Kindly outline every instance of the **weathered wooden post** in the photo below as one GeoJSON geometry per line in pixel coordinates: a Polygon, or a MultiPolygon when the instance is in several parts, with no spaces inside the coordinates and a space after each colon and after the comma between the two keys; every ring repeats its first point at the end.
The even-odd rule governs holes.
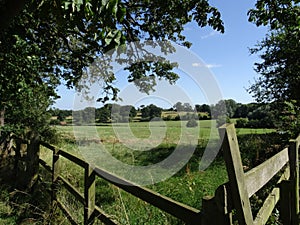
{"type": "Polygon", "coordinates": [[[88,163],[85,168],[84,185],[84,197],[85,201],[84,206],[84,225],[93,224],[95,215],[94,210],[95,212],[95,174],[93,169],[88,163]]]}
{"type": "Polygon", "coordinates": [[[231,198],[227,188],[226,185],[221,185],[216,191],[214,197],[206,197],[202,199],[202,208],[201,212],[202,214],[201,221],[201,225],[212,225],[210,224],[219,225],[232,225],[232,212],[231,198]]]}
{"type": "Polygon", "coordinates": [[[279,184],[280,190],[280,202],[279,200],[280,206],[280,218],[283,224],[284,225],[290,225],[292,224],[291,219],[291,182],[288,180],[284,180],[279,184]]]}
{"type": "Polygon", "coordinates": [[[245,185],[245,177],[242,164],[239,147],[235,130],[234,124],[225,124],[219,128],[219,133],[221,138],[224,138],[222,147],[223,149],[224,157],[229,180],[229,184],[231,191],[233,202],[234,207],[237,211],[237,217],[240,225],[253,225],[253,219],[250,202],[248,195],[247,189],[245,185]]]}
{"type": "Polygon", "coordinates": [[[56,208],[55,207],[55,206],[57,198],[57,189],[58,183],[57,183],[60,171],[59,151],[59,149],[55,148],[54,148],[53,150],[52,167],[52,184],[51,191],[52,209],[56,208]]]}
{"type": "Polygon", "coordinates": [[[24,190],[28,190],[32,188],[35,183],[37,182],[39,173],[39,136],[31,132],[28,137],[29,141],[24,140],[16,137],[16,150],[14,170],[15,174],[15,186],[20,189],[24,190]]]}
{"type": "Polygon", "coordinates": [[[32,188],[35,183],[37,182],[39,173],[39,160],[40,146],[39,141],[40,143],[40,139],[39,135],[38,135],[33,132],[32,132],[31,136],[27,145],[27,149],[26,160],[25,165],[26,163],[26,169],[25,174],[27,178],[26,182],[27,188],[32,188]]]}
{"type": "Polygon", "coordinates": [[[290,176],[291,194],[290,192],[291,200],[291,225],[298,225],[299,201],[299,165],[298,161],[299,159],[298,155],[299,143],[300,136],[295,140],[291,140],[289,144],[289,148],[290,176]]]}

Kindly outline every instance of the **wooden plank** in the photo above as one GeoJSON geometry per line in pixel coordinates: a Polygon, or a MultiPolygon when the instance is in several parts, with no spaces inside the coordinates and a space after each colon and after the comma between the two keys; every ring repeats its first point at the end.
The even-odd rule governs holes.
{"type": "Polygon", "coordinates": [[[272,191],[268,196],[265,201],[263,205],[259,211],[255,219],[254,224],[257,225],[265,225],[268,220],[280,197],[280,195],[279,188],[277,187],[272,190],[272,191]]]}
{"type": "Polygon", "coordinates": [[[63,212],[66,216],[72,225],[78,225],[78,223],[76,221],[72,216],[68,209],[58,200],[57,201],[56,200],[57,204],[59,207],[63,212]]]}
{"type": "Polygon", "coordinates": [[[58,154],[68,159],[78,165],[84,168],[88,165],[88,163],[74,155],[63,150],[59,149],[56,148],[56,147],[49,144],[45,142],[40,142],[41,145],[47,148],[52,151],[54,151],[58,154]]]}
{"type": "Polygon", "coordinates": [[[234,206],[237,211],[237,217],[240,225],[253,225],[253,218],[249,199],[246,185],[245,184],[245,178],[243,170],[239,147],[236,134],[235,129],[233,124],[226,124],[219,128],[219,133],[221,138],[223,138],[223,150],[226,167],[229,179],[229,183],[231,190],[233,201],[234,206]]]}
{"type": "Polygon", "coordinates": [[[248,195],[249,198],[259,190],[276,174],[284,167],[289,160],[288,152],[288,148],[285,148],[285,149],[281,151],[269,159],[258,166],[245,173],[245,184],[247,189],[248,195]]]}
{"type": "Polygon", "coordinates": [[[60,176],[59,175],[58,180],[61,181],[64,187],[79,201],[83,204],[84,204],[85,200],[83,195],[64,178],[60,176]]]}
{"type": "Polygon", "coordinates": [[[59,155],[60,155],[66,158],[76,164],[84,168],[86,168],[88,165],[88,163],[74,155],[70,153],[66,152],[62,150],[59,150],[59,155]]]}
{"type": "Polygon", "coordinates": [[[115,221],[109,217],[112,217],[108,215],[104,212],[104,211],[99,208],[100,207],[95,206],[95,212],[94,210],[95,215],[95,219],[96,218],[103,222],[104,224],[109,225],[121,225],[116,221],[115,221]]]}
{"type": "MultiPolygon", "coordinates": [[[[280,191],[279,187],[275,187],[268,196],[264,202],[262,207],[260,209],[254,221],[254,224],[257,225],[265,225],[268,220],[281,196],[280,195],[280,191]]],[[[286,168],[284,172],[281,176],[277,183],[278,184],[282,182],[284,180],[289,176],[289,168],[286,168]]]]}
{"type": "Polygon", "coordinates": [[[289,152],[290,172],[291,192],[291,225],[297,225],[299,224],[298,220],[299,206],[299,164],[298,162],[299,158],[298,154],[299,144],[298,140],[291,140],[289,144],[289,152]]]}
{"type": "Polygon", "coordinates": [[[52,173],[52,169],[50,165],[48,165],[45,161],[40,158],[39,160],[39,164],[43,166],[48,172],[52,173]]]}
{"type": "Polygon", "coordinates": [[[88,165],[85,169],[84,182],[84,222],[85,225],[92,224],[94,223],[94,219],[95,201],[95,174],[93,170],[94,169],[89,166],[88,165]]]}
{"type": "Polygon", "coordinates": [[[56,147],[53,146],[45,142],[41,141],[40,140],[40,145],[41,145],[52,151],[55,151],[56,147]]]}
{"type": "Polygon", "coordinates": [[[144,187],[139,186],[131,182],[127,181],[100,168],[96,167],[94,170],[97,175],[127,192],[162,210],[184,221],[188,224],[199,224],[201,220],[201,214],[200,210],[194,208],[178,202],[165,196],[160,195],[160,194],[153,191],[144,187]]]}
{"type": "MultiPolygon", "coordinates": [[[[199,224],[201,214],[199,210],[178,202],[154,192],[151,190],[137,185],[116,176],[110,173],[99,168],[95,169],[96,174],[106,180],[120,188],[145,201],[171,214],[180,219],[181,219],[189,224],[199,224]]],[[[43,146],[51,148],[60,155],[66,158],[80,166],[86,168],[89,164],[73,155],[62,150],[59,150],[54,147],[50,145],[43,144],[43,146]]],[[[57,175],[56,180],[59,177],[57,175]]],[[[57,172],[53,173],[57,174],[57,172]]]]}

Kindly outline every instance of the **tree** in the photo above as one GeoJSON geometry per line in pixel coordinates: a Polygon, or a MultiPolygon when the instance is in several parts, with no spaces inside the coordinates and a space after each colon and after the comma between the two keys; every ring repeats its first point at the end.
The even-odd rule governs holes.
{"type": "Polygon", "coordinates": [[[153,104],[151,104],[141,109],[142,118],[145,119],[150,120],[154,118],[161,118],[161,114],[163,109],[153,104]]]}
{"type": "MultiPolygon", "coordinates": [[[[110,50],[123,45],[127,42],[134,42],[140,40],[171,40],[188,47],[191,45],[182,34],[185,24],[193,20],[200,26],[210,25],[215,29],[223,32],[223,27],[218,10],[210,6],[207,1],[167,1],[163,2],[143,0],[137,1],[127,1],[123,0],[107,1],[87,0],[89,1],[65,0],[55,3],[51,0],[40,2],[32,1],[26,5],[23,10],[8,29],[3,32],[5,38],[12,36],[11,30],[23,40],[27,40],[28,44],[37,44],[43,53],[43,61],[47,66],[48,72],[54,72],[57,77],[65,79],[68,86],[74,86],[81,87],[78,83],[85,71],[83,69],[92,63],[96,55],[100,56],[110,50]]],[[[155,71],[154,75],[174,82],[179,77],[170,71],[175,66],[170,63],[140,62],[128,67],[131,74],[128,78],[130,82],[143,81],[135,83],[148,90],[153,82],[152,77],[145,72],[150,70],[155,71]]],[[[111,95],[114,100],[119,90],[113,86],[114,74],[102,73],[105,84],[104,92],[111,95]]],[[[164,52],[170,52],[174,50],[168,46],[163,44],[160,46],[164,52]]],[[[129,60],[137,56],[130,51],[125,58],[129,60]]],[[[109,98],[102,98],[103,102],[109,98]]],[[[118,52],[119,56],[124,52],[118,52]]],[[[105,64],[101,66],[110,67],[105,64]]]]}
{"type": "Polygon", "coordinates": [[[0,3],[0,24],[0,28],[1,30],[7,27],[13,18],[15,16],[21,11],[24,6],[26,1],[24,0],[1,0],[0,3]]]}
{"type": "Polygon", "coordinates": [[[199,104],[195,105],[195,110],[198,112],[204,112],[208,113],[209,117],[211,114],[211,110],[209,105],[206,104],[198,105],[199,104]]]}
{"type": "Polygon", "coordinates": [[[182,103],[181,102],[177,102],[174,106],[174,109],[178,112],[184,111],[184,108],[182,103]]]}
{"type": "Polygon", "coordinates": [[[235,112],[237,108],[237,104],[236,101],[235,101],[232,99],[227,99],[226,101],[225,99],[226,111],[227,112],[226,115],[230,118],[232,118],[233,117],[235,112]]]}
{"type": "Polygon", "coordinates": [[[244,104],[238,103],[237,106],[236,111],[235,109],[234,116],[232,117],[237,118],[246,118],[249,112],[249,104],[244,104]]]}
{"type": "Polygon", "coordinates": [[[5,120],[5,127],[1,127],[0,129],[11,131],[22,137],[27,135],[23,132],[29,129],[34,133],[41,134],[48,129],[46,125],[50,115],[47,112],[48,107],[53,103],[53,100],[56,96],[54,90],[57,84],[54,80],[50,81],[52,78],[50,74],[39,72],[44,70],[47,66],[42,63],[41,56],[39,50],[39,46],[35,45],[28,45],[26,41],[21,39],[16,35],[4,40],[3,33],[0,32],[1,43],[5,43],[0,45],[0,63],[1,67],[0,80],[0,110],[6,113],[1,113],[3,124],[5,120]]]}
{"type": "Polygon", "coordinates": [[[211,106],[211,110],[212,118],[214,119],[218,119],[216,118],[221,117],[225,116],[226,118],[226,112],[227,114],[226,108],[226,104],[224,100],[220,100],[220,101],[216,103],[217,104],[211,106]]]}
{"type": "Polygon", "coordinates": [[[197,121],[193,118],[189,120],[188,121],[186,125],[186,127],[197,127],[198,125],[197,121]]]}
{"type": "Polygon", "coordinates": [[[249,20],[259,26],[269,26],[269,32],[264,39],[257,46],[251,50],[252,54],[260,53],[260,56],[263,62],[255,64],[255,70],[261,75],[249,89],[250,93],[252,93],[257,100],[266,102],[275,101],[283,102],[287,100],[296,100],[296,104],[300,107],[300,45],[299,41],[300,37],[300,19],[299,12],[300,8],[299,1],[295,0],[278,0],[274,1],[258,0],[256,4],[256,8],[249,11],[249,20]]]}
{"type": "Polygon", "coordinates": [[[249,20],[259,26],[269,26],[269,32],[264,39],[257,46],[250,51],[253,55],[259,53],[263,62],[255,64],[255,70],[261,75],[249,89],[249,92],[252,93],[257,100],[263,102],[276,102],[277,106],[277,116],[279,128],[291,134],[298,135],[300,128],[291,124],[299,124],[298,117],[292,117],[296,120],[288,126],[282,126],[280,116],[286,107],[286,103],[294,105],[293,109],[299,109],[300,103],[300,45],[299,41],[300,37],[300,15],[299,17],[300,4],[298,0],[278,0],[274,1],[258,0],[256,4],[256,8],[249,11],[249,20]]]}
{"type": "Polygon", "coordinates": [[[103,123],[107,123],[111,118],[111,114],[110,110],[106,107],[102,107],[97,109],[96,108],[95,116],[97,120],[97,122],[103,123]]]}
{"type": "MultiPolygon", "coordinates": [[[[201,27],[208,25],[219,31],[223,32],[223,27],[218,10],[210,6],[207,1],[172,1],[168,2],[142,0],[138,1],[102,1],[90,0],[86,1],[66,0],[55,2],[50,0],[41,2],[31,1],[27,3],[6,29],[1,30],[0,35],[1,46],[0,64],[4,73],[1,73],[1,92],[9,95],[17,89],[16,85],[20,82],[15,82],[10,78],[16,71],[30,65],[34,72],[28,70],[19,75],[28,77],[25,82],[33,80],[46,83],[49,90],[48,96],[55,98],[55,89],[63,78],[68,87],[76,86],[79,90],[83,86],[78,83],[85,73],[84,69],[94,61],[95,56],[101,56],[109,50],[123,45],[127,42],[131,42],[139,40],[171,40],[188,47],[190,43],[186,41],[182,33],[185,24],[193,20],[201,27]],[[26,54],[17,54],[17,51],[26,49],[26,54]],[[13,67],[5,62],[14,62],[13,67]],[[9,89],[4,88],[8,83],[9,89]],[[18,44],[22,42],[25,47],[18,44]],[[11,48],[17,50],[12,52],[11,48]]],[[[145,72],[150,70],[155,71],[154,75],[173,82],[179,77],[171,71],[174,65],[173,63],[140,62],[127,68],[132,74],[127,78],[131,82],[135,82],[147,91],[155,84],[150,74],[145,72]]],[[[108,72],[102,74],[105,84],[104,91],[107,95],[100,100],[107,101],[112,94],[112,99],[116,99],[118,89],[113,86],[115,76],[108,72]]],[[[1,95],[0,109],[4,115],[5,104],[13,100],[14,93],[12,97],[1,95]]],[[[174,51],[168,46],[160,46],[164,52],[174,51]]],[[[10,9],[7,1],[3,1],[2,7],[10,9]]],[[[136,56],[131,53],[131,58],[136,56]]],[[[1,18],[7,15],[2,14],[1,18]]],[[[117,52],[121,55],[124,52],[117,52]]]]}
{"type": "Polygon", "coordinates": [[[59,112],[57,116],[57,119],[60,121],[64,121],[65,120],[68,115],[69,117],[69,112],[66,110],[59,110],[59,112]]]}
{"type": "Polygon", "coordinates": [[[187,112],[192,112],[193,111],[193,107],[189,104],[191,103],[184,103],[183,106],[184,111],[187,112]]]}
{"type": "Polygon", "coordinates": [[[133,118],[137,116],[137,111],[135,107],[133,105],[130,110],[130,115],[129,113],[130,118],[133,118]]]}
{"type": "MultiPolygon", "coordinates": [[[[68,87],[76,87],[79,91],[86,85],[78,82],[86,75],[87,67],[94,62],[96,57],[104,56],[108,51],[131,42],[152,40],[157,41],[170,40],[187,47],[192,44],[187,42],[182,32],[187,22],[196,21],[201,28],[207,25],[223,33],[224,28],[217,9],[209,5],[207,0],[200,1],[196,0],[169,0],[165,1],[155,0],[116,0],[108,1],[88,0],[84,1],[72,0],[53,1],[55,0],[37,1],[30,0],[17,15],[0,30],[0,106],[1,124],[7,118],[11,117],[6,124],[13,131],[20,128],[24,131],[28,129],[41,133],[37,128],[45,127],[46,123],[44,114],[57,96],[55,91],[60,82],[64,80],[68,87]],[[28,103],[35,103],[34,107],[30,107],[28,103]]],[[[174,82],[179,78],[172,70],[176,64],[168,61],[156,61],[146,62],[142,60],[127,67],[130,74],[127,81],[133,82],[146,92],[152,89],[155,84],[154,76],[174,82]]],[[[117,99],[118,89],[114,86],[115,76],[110,69],[110,55],[106,55],[106,59],[101,65],[102,73],[96,78],[104,80],[103,92],[105,97],[98,99],[104,102],[110,99],[117,99]]],[[[132,61],[138,57],[134,51],[123,52],[120,47],[117,52],[119,63],[123,60],[132,61]]],[[[164,53],[172,52],[173,48],[163,42],[156,42],[164,53]]],[[[6,12],[0,16],[3,22],[7,15],[6,8],[8,1],[3,0],[0,12],[6,12]]],[[[8,16],[10,20],[14,16],[8,16]]]]}

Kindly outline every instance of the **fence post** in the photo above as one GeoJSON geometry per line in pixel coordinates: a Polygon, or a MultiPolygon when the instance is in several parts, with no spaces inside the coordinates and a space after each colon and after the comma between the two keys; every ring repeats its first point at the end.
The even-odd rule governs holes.
{"type": "Polygon", "coordinates": [[[201,213],[202,211],[201,224],[204,225],[212,225],[210,224],[219,225],[232,225],[232,215],[231,211],[232,211],[231,199],[229,195],[228,190],[225,185],[220,185],[222,186],[219,186],[215,193],[215,197],[206,197],[202,199],[202,208],[201,213]]]}
{"type": "Polygon", "coordinates": [[[288,180],[284,180],[279,183],[280,190],[280,218],[283,224],[284,225],[291,225],[291,190],[291,182],[288,180]]]}
{"type": "Polygon", "coordinates": [[[298,149],[299,145],[298,140],[291,140],[289,144],[289,149],[290,175],[291,195],[290,193],[291,201],[291,225],[298,225],[299,202],[299,172],[298,153],[298,149]]]}
{"type": "Polygon", "coordinates": [[[55,203],[55,202],[57,199],[57,185],[57,180],[59,175],[60,169],[59,153],[59,149],[55,148],[54,148],[53,152],[52,165],[52,182],[51,191],[52,209],[54,209],[55,203]]]}
{"type": "Polygon", "coordinates": [[[88,163],[86,167],[85,167],[84,186],[84,196],[85,200],[84,209],[84,225],[93,224],[95,215],[94,213],[95,209],[95,174],[93,168],[92,169],[88,163]]]}
{"type": "Polygon", "coordinates": [[[224,157],[229,180],[229,185],[230,185],[233,202],[234,206],[237,211],[237,216],[240,225],[253,225],[253,219],[250,202],[245,184],[245,177],[243,169],[242,164],[239,147],[236,134],[235,129],[233,124],[225,124],[219,128],[219,133],[221,138],[224,138],[222,147],[223,149],[224,157]]]}
{"type": "Polygon", "coordinates": [[[26,165],[27,168],[24,175],[26,175],[27,179],[26,184],[27,184],[27,188],[32,188],[37,181],[38,179],[39,169],[39,165],[40,141],[39,142],[40,138],[39,135],[33,133],[30,138],[29,142],[27,145],[26,165]]]}

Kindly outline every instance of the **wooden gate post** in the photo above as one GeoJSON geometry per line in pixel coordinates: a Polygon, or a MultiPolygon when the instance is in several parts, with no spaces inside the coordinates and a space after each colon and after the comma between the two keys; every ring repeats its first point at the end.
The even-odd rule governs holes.
{"type": "Polygon", "coordinates": [[[227,184],[219,186],[215,193],[215,197],[206,197],[202,199],[202,207],[201,214],[202,212],[201,223],[203,225],[212,225],[210,224],[219,225],[231,225],[233,224],[232,219],[232,210],[231,197],[229,192],[228,191],[227,184]]]}
{"type": "Polygon", "coordinates": [[[94,210],[95,212],[95,174],[93,168],[92,169],[88,163],[85,168],[84,185],[84,197],[85,201],[84,208],[84,225],[93,224],[95,215],[94,210]]]}
{"type": "Polygon", "coordinates": [[[221,138],[223,138],[223,144],[222,146],[229,180],[229,184],[231,191],[234,207],[237,211],[237,217],[240,225],[253,225],[253,218],[249,199],[247,189],[245,185],[245,179],[239,147],[235,130],[234,124],[225,124],[219,128],[219,133],[221,138]]]}
{"type": "Polygon", "coordinates": [[[38,134],[32,133],[28,144],[27,145],[26,165],[27,168],[25,174],[26,175],[28,180],[26,182],[28,188],[32,188],[35,183],[36,183],[38,179],[39,169],[39,162],[40,146],[39,141],[40,143],[40,138],[38,134]]]}
{"type": "Polygon", "coordinates": [[[284,180],[279,183],[280,190],[280,202],[279,200],[280,206],[280,218],[282,222],[283,225],[290,225],[292,224],[291,219],[291,182],[288,180],[284,180]]]}
{"type": "Polygon", "coordinates": [[[299,145],[299,141],[300,137],[299,137],[295,140],[291,140],[289,144],[289,151],[290,179],[291,191],[290,195],[291,199],[291,225],[298,225],[299,201],[299,164],[298,162],[299,158],[298,153],[299,145]]]}

